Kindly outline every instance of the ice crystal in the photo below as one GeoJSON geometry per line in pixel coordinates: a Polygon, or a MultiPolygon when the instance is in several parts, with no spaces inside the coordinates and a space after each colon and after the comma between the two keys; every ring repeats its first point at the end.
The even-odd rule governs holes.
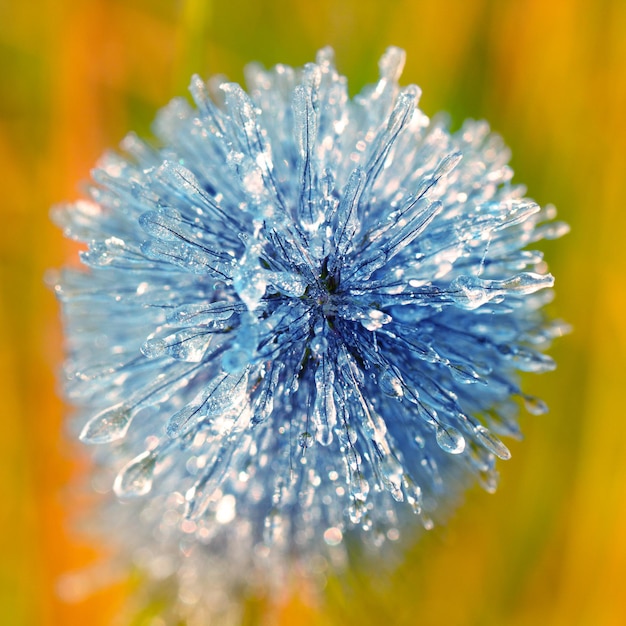
{"type": "Polygon", "coordinates": [[[468,121],[453,134],[444,119],[431,120],[418,109],[419,88],[398,86],[405,53],[391,47],[380,61],[380,80],[351,99],[327,48],[300,71],[281,64],[268,71],[256,66],[247,68],[248,94],[238,84],[192,79],[190,90],[196,108],[177,98],[161,111],[155,123],[158,150],[131,134],[121,144],[128,157],[107,153],[94,171],[88,199],[57,210],[55,216],[67,235],[89,244],[80,257],[87,270],[65,269],[56,285],[67,327],[66,391],[71,402],[78,406],[82,441],[93,445],[97,464],[116,473],[112,491],[129,506],[114,505],[117,538],[134,550],[135,559],[155,576],[176,574],[189,605],[214,584],[230,593],[264,570],[271,581],[293,563],[317,570],[342,561],[346,532],[376,546],[397,536],[415,518],[429,529],[439,507],[474,477],[490,492],[496,485],[495,459],[511,456],[498,435],[518,436],[517,399],[521,398],[533,414],[545,411],[543,403],[520,390],[518,372],[545,372],[555,364],[541,351],[561,329],[541,313],[553,283],[540,253],[526,248],[541,239],[559,237],[567,228],[512,184],[508,150],[484,121],[468,121]]]}

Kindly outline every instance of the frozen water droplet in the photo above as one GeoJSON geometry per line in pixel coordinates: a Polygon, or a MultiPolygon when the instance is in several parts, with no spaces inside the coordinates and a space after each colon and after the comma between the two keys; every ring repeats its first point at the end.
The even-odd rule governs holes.
{"type": "Polygon", "coordinates": [[[160,339],[149,339],[141,346],[140,351],[146,358],[153,359],[160,357],[164,355],[166,350],[166,344],[164,340],[160,339]]]}
{"type": "Polygon", "coordinates": [[[391,322],[392,320],[391,316],[377,309],[370,309],[365,312],[360,320],[363,327],[371,331],[379,330],[382,326],[391,322]]]}
{"type": "Polygon", "coordinates": [[[313,354],[317,356],[322,355],[327,350],[328,346],[328,340],[322,335],[317,335],[313,337],[310,343],[310,348],[313,354]]]}
{"type": "Polygon", "coordinates": [[[89,444],[99,444],[106,443],[121,439],[125,436],[133,416],[131,411],[125,404],[120,404],[103,411],[92,418],[84,427],[79,437],[82,442],[89,444]]]}
{"type": "Polygon", "coordinates": [[[357,524],[360,522],[363,516],[365,507],[362,501],[356,500],[352,502],[348,508],[349,517],[352,523],[357,524]]]}
{"type": "Polygon", "coordinates": [[[154,452],[146,451],[129,462],[118,474],[114,482],[113,489],[117,496],[121,498],[131,498],[143,496],[150,492],[152,487],[154,470],[156,463],[156,457],[154,452]]]}
{"type": "Polygon", "coordinates": [[[502,460],[507,460],[511,458],[511,453],[501,440],[487,430],[482,424],[474,427],[476,438],[483,446],[502,460]]]}
{"type": "Polygon", "coordinates": [[[523,398],[525,407],[528,412],[533,415],[541,415],[547,413],[549,409],[546,403],[542,400],[533,396],[525,395],[523,398]]]}
{"type": "Polygon", "coordinates": [[[446,452],[452,454],[460,454],[464,451],[466,443],[462,434],[457,430],[449,426],[444,427],[442,426],[436,426],[436,440],[440,448],[446,452]]]}
{"type": "Polygon", "coordinates": [[[378,379],[378,383],[383,393],[388,396],[398,398],[403,397],[404,393],[401,380],[390,371],[386,370],[378,379]]]}
{"type": "Polygon", "coordinates": [[[478,308],[490,300],[490,296],[485,288],[481,279],[471,276],[460,276],[451,281],[450,288],[458,292],[452,293],[452,297],[457,304],[461,307],[468,310],[473,310],[478,308]]]}
{"type": "Polygon", "coordinates": [[[351,497],[355,500],[365,502],[369,493],[369,484],[365,477],[362,473],[358,472],[351,476],[349,489],[351,497]]]}
{"type": "Polygon", "coordinates": [[[381,78],[393,82],[397,82],[401,75],[406,59],[406,54],[404,50],[393,46],[388,48],[379,61],[379,69],[381,78]]]}
{"type": "Polygon", "coordinates": [[[298,444],[301,448],[305,449],[309,447],[312,443],[313,438],[311,434],[308,432],[301,432],[298,438],[298,444]]]}
{"type": "Polygon", "coordinates": [[[169,356],[178,360],[189,362],[200,362],[210,343],[212,335],[205,333],[199,333],[193,329],[188,329],[175,334],[167,338],[168,345],[166,350],[169,356]]]}

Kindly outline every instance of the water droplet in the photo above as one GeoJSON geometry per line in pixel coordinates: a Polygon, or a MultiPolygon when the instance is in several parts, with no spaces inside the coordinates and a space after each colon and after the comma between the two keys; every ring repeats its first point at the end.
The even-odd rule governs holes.
{"type": "Polygon", "coordinates": [[[298,438],[298,443],[301,448],[305,449],[309,447],[312,443],[313,439],[312,435],[308,432],[301,432],[298,438]]]}
{"type": "Polygon", "coordinates": [[[450,454],[460,454],[464,451],[466,443],[462,434],[457,430],[449,426],[444,427],[442,426],[436,426],[436,441],[441,449],[450,454]]]}
{"type": "Polygon", "coordinates": [[[533,415],[541,415],[547,413],[549,409],[546,403],[542,400],[536,397],[528,395],[524,395],[523,398],[525,407],[528,412],[533,415]]]}
{"type": "Polygon", "coordinates": [[[401,380],[390,371],[386,370],[378,379],[378,383],[383,393],[388,396],[399,398],[404,396],[404,392],[401,380]]]}
{"type": "Polygon", "coordinates": [[[503,460],[507,460],[511,458],[511,453],[501,440],[487,430],[482,424],[474,427],[476,438],[485,448],[494,454],[499,458],[503,460]]]}
{"type": "Polygon", "coordinates": [[[362,326],[368,330],[373,331],[379,330],[382,326],[391,322],[393,317],[376,309],[370,309],[363,314],[363,315],[360,319],[362,326]]]}
{"type": "Polygon", "coordinates": [[[363,474],[359,472],[355,472],[351,477],[349,488],[351,497],[356,501],[365,502],[369,493],[370,488],[368,482],[363,474]]]}
{"type": "Polygon", "coordinates": [[[79,438],[83,443],[92,444],[97,444],[108,443],[125,437],[133,415],[130,409],[125,404],[120,404],[103,411],[92,418],[85,426],[81,432],[79,438]]]}
{"type": "Polygon", "coordinates": [[[349,518],[353,524],[358,524],[361,520],[363,516],[365,508],[363,502],[356,500],[349,505],[348,510],[349,518]]]}
{"type": "Polygon", "coordinates": [[[312,353],[317,356],[324,354],[328,347],[328,340],[322,335],[317,335],[313,337],[310,343],[310,348],[312,353]]]}
{"type": "Polygon", "coordinates": [[[113,489],[117,496],[121,498],[131,498],[143,496],[150,492],[152,487],[154,470],[156,463],[156,455],[150,451],[146,451],[141,454],[130,461],[118,474],[114,482],[113,489]]]}
{"type": "Polygon", "coordinates": [[[162,339],[153,339],[155,338],[147,340],[141,347],[140,350],[143,355],[147,358],[152,359],[160,357],[164,355],[166,348],[166,342],[162,339]]]}

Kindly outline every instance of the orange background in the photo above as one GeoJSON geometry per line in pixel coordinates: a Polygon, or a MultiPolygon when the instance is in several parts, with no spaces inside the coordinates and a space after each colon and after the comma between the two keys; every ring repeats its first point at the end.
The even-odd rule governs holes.
{"type": "MultiPolygon", "coordinates": [[[[60,574],[92,564],[100,549],[77,538],[67,521],[77,508],[90,506],[67,497],[67,480],[86,466],[62,433],[63,407],[56,394],[54,374],[62,358],[57,306],[42,277],[47,268],[62,265],[75,251],[48,221],[48,207],[55,202],[78,197],[77,187],[104,148],[115,146],[130,128],[146,136],[156,109],[184,91],[190,74],[224,73],[240,82],[245,62],[303,64],[325,43],[335,47],[339,69],[349,76],[352,92],[376,78],[376,60],[389,43],[404,47],[409,54],[403,82],[415,82],[423,88],[422,108],[428,114],[447,109],[457,125],[466,117],[486,118],[511,146],[516,177],[539,203],[554,202],[573,230],[565,239],[542,245],[558,282],[553,312],[573,324],[574,333],[557,343],[552,352],[560,365],[555,373],[526,379],[526,389],[547,399],[552,411],[545,417],[522,417],[526,442],[512,444],[513,461],[501,464],[502,482],[495,497],[473,489],[449,524],[422,539],[385,583],[365,572],[351,572],[347,591],[334,581],[328,585],[326,608],[311,608],[299,599],[265,617],[264,606],[249,604],[246,623],[431,625],[474,626],[598,626],[626,624],[626,467],[624,398],[626,281],[624,249],[626,181],[626,2],[619,0],[392,0],[306,1],[236,0],[215,2],[194,0],[0,0],[0,495],[0,623],[9,625],[64,626],[109,624],[119,612],[130,585],[110,585],[75,603],[62,602],[55,589],[60,574]]],[[[134,623],[164,626],[146,614],[134,623]]]]}

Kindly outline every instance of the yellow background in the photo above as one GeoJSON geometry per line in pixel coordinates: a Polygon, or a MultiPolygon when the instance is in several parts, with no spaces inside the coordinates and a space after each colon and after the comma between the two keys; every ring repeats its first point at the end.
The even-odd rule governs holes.
{"type": "MultiPolygon", "coordinates": [[[[542,245],[558,282],[553,312],[573,324],[574,332],[551,350],[560,365],[555,373],[526,379],[527,390],[545,397],[552,410],[546,417],[523,416],[524,443],[512,443],[513,460],[501,464],[502,482],[495,497],[474,489],[446,527],[434,530],[412,549],[394,574],[380,580],[361,572],[351,574],[347,591],[334,582],[329,585],[327,607],[320,611],[297,599],[271,614],[278,623],[486,626],[601,626],[626,624],[626,552],[625,345],[626,53],[626,3],[622,0],[353,0],[349,1],[193,0],[0,0],[0,624],[46,626],[105,625],[118,613],[129,585],[110,585],[77,603],[62,603],[55,590],[59,575],[92,563],[100,549],[77,538],[66,518],[90,503],[68,498],[66,482],[86,466],[62,434],[63,406],[56,396],[54,373],[62,357],[57,305],[42,283],[45,269],[63,264],[76,251],[48,221],[48,207],[55,202],[78,197],[78,185],[103,149],[115,146],[130,128],[146,136],[155,110],[185,90],[190,73],[223,73],[240,82],[245,62],[303,64],[325,43],[335,47],[339,69],[349,76],[352,92],[376,78],[376,60],[389,43],[405,47],[409,56],[403,80],[423,87],[422,107],[428,115],[447,109],[457,125],[466,117],[486,118],[511,146],[516,177],[539,203],[554,202],[573,230],[565,239],[542,245]]],[[[250,603],[246,619],[253,624],[264,606],[250,603]]],[[[136,623],[163,626],[146,618],[136,623]]]]}

